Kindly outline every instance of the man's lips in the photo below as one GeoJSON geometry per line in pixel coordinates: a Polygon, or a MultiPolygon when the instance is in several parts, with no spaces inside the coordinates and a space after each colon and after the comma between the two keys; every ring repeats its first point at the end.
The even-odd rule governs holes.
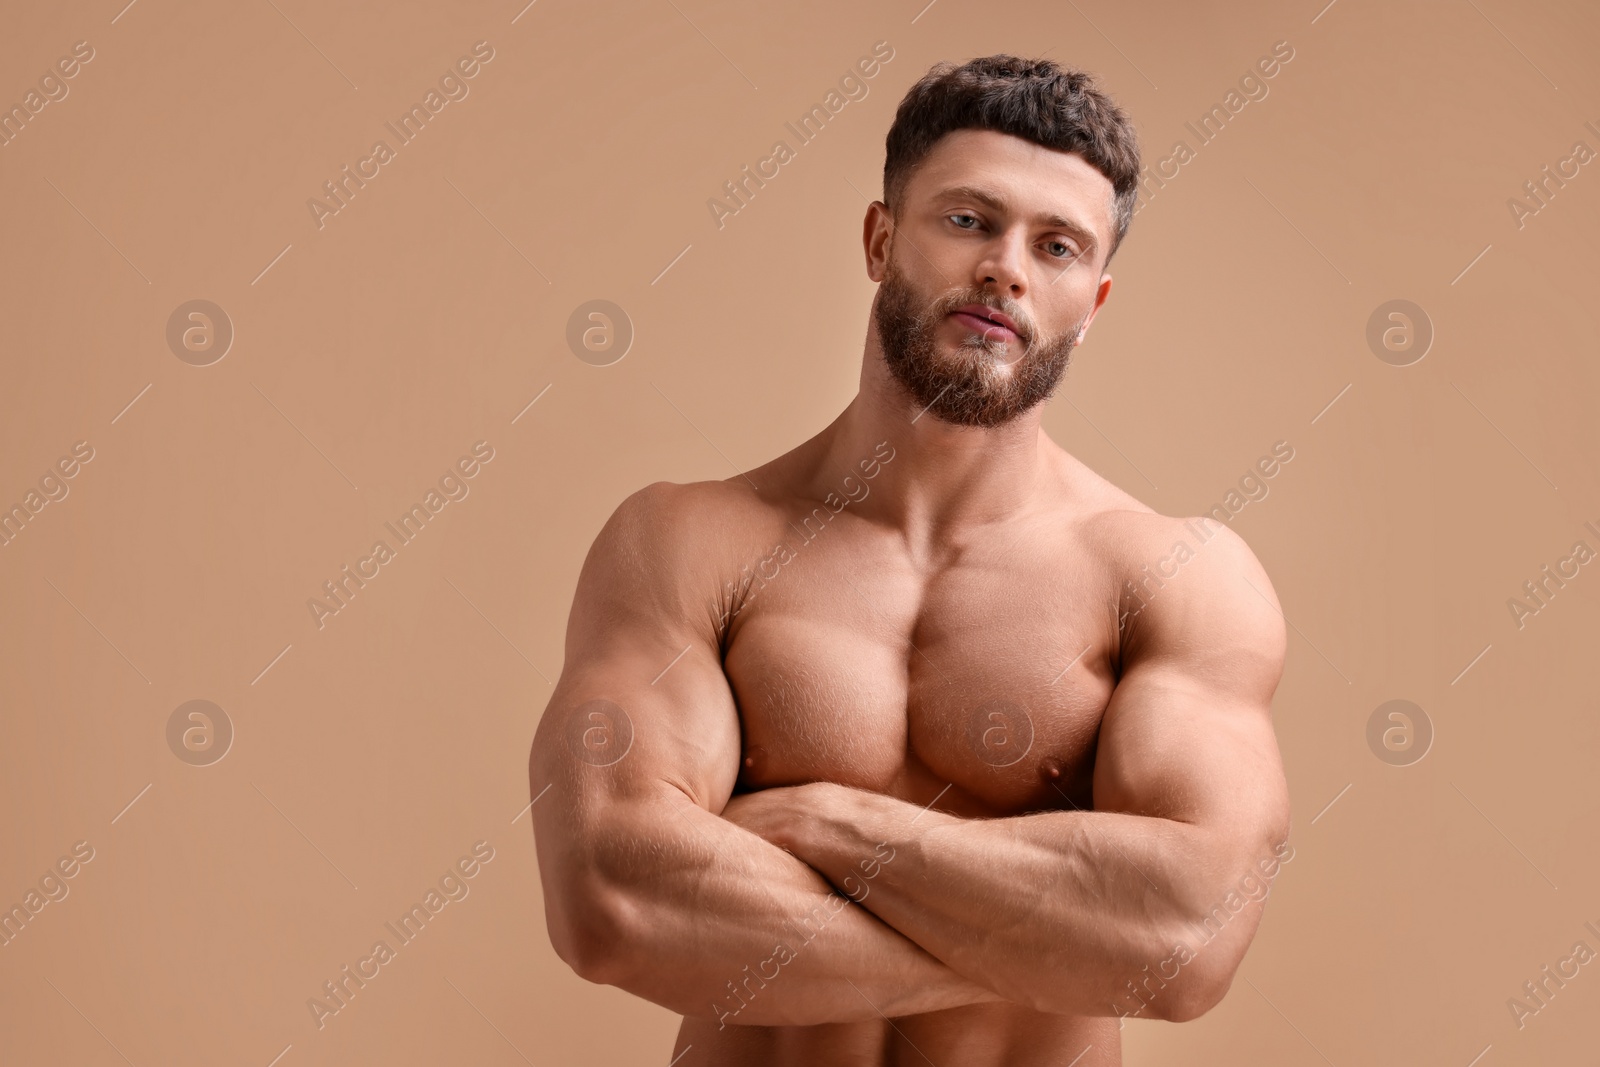
{"type": "Polygon", "coordinates": [[[952,316],[968,329],[985,337],[1003,342],[1008,342],[1018,339],[1019,335],[1009,318],[991,309],[982,309],[975,305],[952,312],[952,316]]]}

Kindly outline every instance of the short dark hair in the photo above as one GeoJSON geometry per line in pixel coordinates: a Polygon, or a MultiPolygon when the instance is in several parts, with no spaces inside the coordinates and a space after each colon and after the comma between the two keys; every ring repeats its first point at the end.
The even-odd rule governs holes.
{"type": "Polygon", "coordinates": [[[961,129],[985,129],[1013,135],[1056,150],[1078,153],[1112,182],[1114,232],[1107,262],[1129,227],[1138,195],[1140,152],[1132,122],[1088,72],[1061,66],[1049,59],[1022,59],[1005,53],[973,59],[959,66],[949,62],[936,63],[903,97],[886,139],[883,199],[897,220],[910,176],[944,134],[961,129]]]}

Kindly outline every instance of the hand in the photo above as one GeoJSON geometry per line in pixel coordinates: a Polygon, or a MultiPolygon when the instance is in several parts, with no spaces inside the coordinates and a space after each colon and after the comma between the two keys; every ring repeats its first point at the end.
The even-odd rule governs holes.
{"type": "Polygon", "coordinates": [[[732,797],[721,812],[722,818],[793,854],[799,849],[805,837],[804,831],[811,826],[820,813],[832,783],[819,782],[794,786],[774,787],[732,797]]]}
{"type": "Polygon", "coordinates": [[[864,904],[874,880],[897,853],[891,842],[872,837],[875,830],[908,820],[916,808],[901,801],[831,783],[819,782],[796,786],[771,788],[731,798],[722,812],[722,817],[780,847],[815,870],[841,894],[858,904],[864,904]]]}

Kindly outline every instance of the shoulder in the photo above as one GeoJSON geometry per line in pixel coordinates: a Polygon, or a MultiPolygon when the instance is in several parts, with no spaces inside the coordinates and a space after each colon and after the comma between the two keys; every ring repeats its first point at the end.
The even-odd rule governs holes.
{"type": "Polygon", "coordinates": [[[732,563],[750,555],[749,545],[770,521],[771,509],[741,477],[724,481],[654,482],[635,490],[618,503],[596,536],[583,565],[580,587],[598,589],[607,599],[632,601],[633,610],[693,618],[714,626],[721,600],[723,577],[732,563]]]}
{"type": "Polygon", "coordinates": [[[615,507],[602,532],[637,549],[666,554],[694,548],[701,555],[722,540],[732,540],[736,530],[757,517],[761,505],[753,489],[735,479],[724,481],[702,481],[683,483],[656,481],[632,492],[615,507]]]}
{"type": "Polygon", "coordinates": [[[583,566],[584,578],[643,596],[677,583],[705,553],[707,536],[716,529],[715,512],[726,510],[727,504],[718,500],[717,483],[676,483],[658,480],[630,493],[615,506],[593,540],[583,566]]]}
{"type": "Polygon", "coordinates": [[[1264,567],[1246,541],[1232,528],[1208,516],[1165,516],[1142,506],[1137,509],[1108,509],[1095,515],[1087,524],[1117,582],[1118,658],[1124,668],[1141,657],[1180,659],[1193,666],[1222,657],[1237,666],[1243,656],[1276,685],[1286,655],[1286,628],[1281,606],[1264,567]]]}
{"type": "Polygon", "coordinates": [[[1258,678],[1270,694],[1282,676],[1288,642],[1282,608],[1264,566],[1237,531],[1209,517],[1172,518],[1158,515],[1130,524],[1119,614],[1123,653],[1131,662],[1146,657],[1181,663],[1195,669],[1258,678]]]}
{"type": "Polygon", "coordinates": [[[1076,500],[1077,526],[1084,548],[1096,555],[1117,584],[1124,611],[1139,609],[1141,600],[1151,604],[1158,592],[1166,599],[1182,602],[1219,595],[1219,586],[1249,582],[1265,596],[1256,598],[1278,615],[1278,604],[1263,567],[1245,540],[1230,527],[1210,516],[1172,516],[1161,514],[1063,451],[1064,471],[1069,496],[1076,500]]]}

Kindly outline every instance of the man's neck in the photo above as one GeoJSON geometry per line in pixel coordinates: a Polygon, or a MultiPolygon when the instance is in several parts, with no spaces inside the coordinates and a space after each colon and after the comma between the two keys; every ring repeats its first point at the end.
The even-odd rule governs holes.
{"type": "Polygon", "coordinates": [[[1027,508],[1046,474],[1052,444],[1040,428],[1041,407],[1035,407],[1007,424],[991,428],[962,426],[943,422],[916,402],[892,376],[881,356],[870,348],[864,355],[860,392],[820,437],[823,447],[818,477],[831,486],[847,472],[869,488],[867,496],[850,504],[852,513],[900,528],[912,542],[920,543],[1015,516],[1027,508]],[[893,459],[885,464],[873,451],[885,440],[893,447],[893,459]],[[881,464],[874,478],[863,477],[875,458],[881,464]]]}

